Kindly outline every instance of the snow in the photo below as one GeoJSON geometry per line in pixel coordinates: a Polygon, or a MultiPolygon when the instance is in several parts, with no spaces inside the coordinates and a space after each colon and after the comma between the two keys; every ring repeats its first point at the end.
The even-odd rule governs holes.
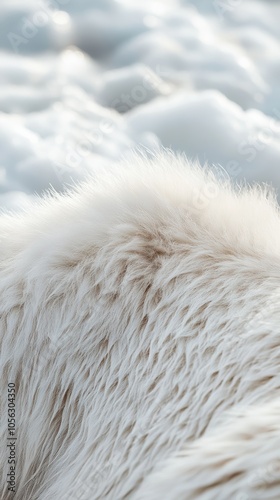
{"type": "Polygon", "coordinates": [[[28,0],[0,0],[0,83],[0,207],[16,209],[27,206],[34,197],[51,188],[59,191],[90,174],[98,175],[101,168],[117,168],[117,162],[135,148],[144,148],[151,152],[159,150],[162,146],[183,152],[190,158],[215,166],[236,181],[263,182],[271,184],[278,190],[280,186],[280,29],[279,25],[280,3],[266,0],[212,0],[150,1],[142,0],[28,0]]]}

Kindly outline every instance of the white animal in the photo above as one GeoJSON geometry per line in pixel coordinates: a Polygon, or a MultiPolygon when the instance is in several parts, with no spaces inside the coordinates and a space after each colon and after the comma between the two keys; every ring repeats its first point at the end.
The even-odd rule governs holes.
{"type": "Polygon", "coordinates": [[[130,162],[98,180],[90,180],[69,194],[48,196],[23,214],[0,216],[0,339],[1,359],[0,500],[92,500],[96,499],[169,500],[280,500],[280,224],[279,209],[273,195],[260,188],[236,190],[227,181],[215,179],[214,174],[165,152],[152,160],[136,156],[130,162]]]}

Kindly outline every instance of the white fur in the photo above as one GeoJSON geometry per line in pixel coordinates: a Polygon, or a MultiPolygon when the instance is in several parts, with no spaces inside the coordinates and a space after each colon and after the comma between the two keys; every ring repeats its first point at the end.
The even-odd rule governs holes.
{"type": "Polygon", "coordinates": [[[278,208],[273,196],[258,188],[235,190],[227,183],[215,180],[214,175],[166,152],[153,160],[137,157],[112,175],[82,185],[71,194],[48,197],[24,214],[0,216],[0,340],[1,358],[0,499],[9,499],[6,487],[7,461],[7,383],[16,383],[17,460],[15,500],[90,500],[94,499],[241,500],[279,500],[280,496],[280,221],[278,208]]]}

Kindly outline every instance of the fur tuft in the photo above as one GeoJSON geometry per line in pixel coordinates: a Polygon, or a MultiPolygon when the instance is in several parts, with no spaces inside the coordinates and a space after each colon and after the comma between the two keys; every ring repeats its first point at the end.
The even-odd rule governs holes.
{"type": "Polygon", "coordinates": [[[228,497],[237,500],[279,500],[280,496],[280,300],[280,218],[275,196],[263,188],[233,188],[227,178],[166,152],[149,160],[135,155],[112,173],[90,180],[65,195],[49,195],[21,215],[3,214],[0,218],[0,301],[1,401],[0,500],[7,500],[7,392],[8,382],[16,385],[16,500],[81,500],[130,498],[134,500],[223,500],[228,497]]]}

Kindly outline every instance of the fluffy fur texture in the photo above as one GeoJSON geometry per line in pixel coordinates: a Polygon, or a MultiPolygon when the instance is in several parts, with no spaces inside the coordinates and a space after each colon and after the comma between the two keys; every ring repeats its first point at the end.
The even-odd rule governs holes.
{"type": "Polygon", "coordinates": [[[225,181],[215,180],[214,175],[166,153],[152,160],[137,157],[129,164],[118,169],[118,174],[87,182],[70,194],[48,197],[31,211],[18,215],[2,215],[0,219],[0,337],[1,358],[0,499],[7,500],[7,384],[16,383],[16,500],[90,500],[94,499],[173,500],[280,500],[280,225],[279,210],[273,197],[260,188],[235,190],[225,181]]]}

